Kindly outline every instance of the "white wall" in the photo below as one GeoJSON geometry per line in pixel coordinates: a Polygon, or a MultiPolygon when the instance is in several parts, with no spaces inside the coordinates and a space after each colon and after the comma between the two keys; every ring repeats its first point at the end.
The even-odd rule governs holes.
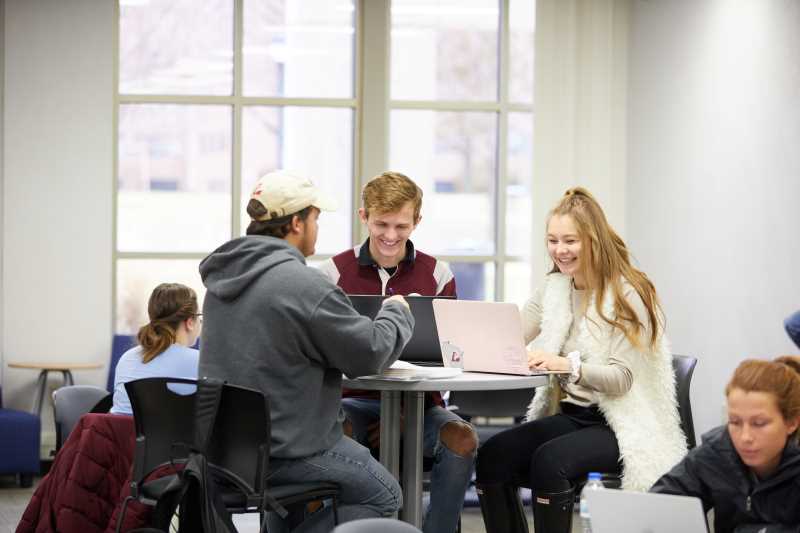
{"type": "Polygon", "coordinates": [[[700,356],[692,393],[697,433],[722,422],[724,387],[736,365],[746,357],[768,357],[797,352],[782,329],[782,319],[800,306],[800,208],[800,3],[787,0],[760,0],[756,1],[634,0],[631,21],[629,78],[627,222],[628,241],[644,270],[651,275],[662,297],[675,352],[700,356]]]}
{"type": "MultiPolygon", "coordinates": [[[[0,52],[0,302],[4,302],[3,281],[3,268],[4,260],[3,231],[4,225],[4,178],[3,150],[4,142],[4,84],[5,63],[4,58],[5,54],[0,52]]],[[[5,366],[4,359],[3,341],[4,337],[3,333],[4,329],[3,310],[4,306],[0,305],[0,384],[2,384],[5,366]]],[[[5,5],[5,0],[0,0],[0,50],[5,50],[5,25],[4,21],[5,5]]]]}
{"type": "MultiPolygon", "coordinates": [[[[111,286],[113,67],[114,3],[106,0],[40,0],[34,1],[10,0],[5,6],[3,153],[3,179],[2,270],[4,333],[2,340],[3,365],[13,361],[64,361],[108,363],[111,341],[111,286]]],[[[3,368],[3,397],[8,406],[30,409],[36,371],[3,368]]],[[[105,384],[107,368],[95,371],[77,371],[75,377],[79,383],[105,384]]],[[[43,423],[45,437],[53,431],[48,408],[43,423]]]]}
{"type": "Polygon", "coordinates": [[[538,285],[546,269],[553,265],[546,259],[544,242],[546,214],[568,188],[578,185],[586,187],[598,198],[614,228],[624,236],[626,229],[625,191],[626,139],[626,84],[629,0],[536,0],[535,83],[533,218],[533,283],[538,285]]]}

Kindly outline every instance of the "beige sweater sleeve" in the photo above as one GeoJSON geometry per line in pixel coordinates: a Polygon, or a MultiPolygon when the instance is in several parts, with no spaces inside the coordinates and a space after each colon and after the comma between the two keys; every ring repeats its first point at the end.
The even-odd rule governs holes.
{"type": "MultiPolygon", "coordinates": [[[[608,364],[593,364],[585,363],[581,365],[581,376],[577,383],[578,386],[594,391],[609,394],[624,394],[631,388],[633,381],[633,375],[631,369],[634,358],[639,358],[643,356],[637,348],[631,344],[623,332],[615,328],[611,338],[611,345],[608,364]]],[[[650,333],[650,326],[646,308],[643,302],[632,286],[625,284],[624,289],[624,296],[633,309],[640,321],[646,326],[642,336],[642,342],[646,343],[650,333]]]]}
{"type": "MultiPolygon", "coordinates": [[[[619,329],[615,329],[612,335],[608,364],[598,364],[582,363],[581,368],[581,377],[577,383],[566,385],[566,389],[584,402],[591,396],[590,391],[608,394],[623,394],[631,388],[633,380],[631,360],[642,356],[619,329]]],[[[521,310],[524,338],[527,345],[541,333],[542,310],[542,288],[537,288],[521,310]]],[[[650,327],[646,309],[643,302],[632,286],[625,284],[623,294],[640,320],[646,327],[642,337],[645,343],[650,334],[650,327]]],[[[574,323],[564,347],[576,346],[579,329],[574,323]]],[[[580,306],[577,299],[573,299],[573,312],[578,312],[580,306]]]]}
{"type": "Polygon", "coordinates": [[[542,309],[541,306],[541,288],[537,288],[522,308],[521,313],[521,317],[525,342],[526,345],[538,336],[541,330],[542,309]]]}

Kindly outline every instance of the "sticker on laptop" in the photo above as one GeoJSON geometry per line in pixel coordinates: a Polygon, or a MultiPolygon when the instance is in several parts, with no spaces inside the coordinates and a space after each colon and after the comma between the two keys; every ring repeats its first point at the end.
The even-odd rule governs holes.
{"type": "Polygon", "coordinates": [[[463,368],[463,350],[454,344],[448,341],[443,341],[441,344],[441,349],[443,357],[443,362],[446,367],[450,367],[463,368]]]}

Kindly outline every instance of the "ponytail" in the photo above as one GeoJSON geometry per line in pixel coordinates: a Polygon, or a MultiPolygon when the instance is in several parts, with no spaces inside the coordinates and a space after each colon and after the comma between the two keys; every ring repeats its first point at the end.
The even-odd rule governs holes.
{"type": "Polygon", "coordinates": [[[782,356],[775,359],[775,363],[780,363],[790,367],[800,378],[800,356],[790,356],[782,356]]]}
{"type": "Polygon", "coordinates": [[[164,283],[159,285],[153,290],[148,303],[148,313],[151,321],[139,329],[137,339],[142,349],[142,362],[146,364],[165,351],[176,341],[177,329],[181,323],[197,314],[198,310],[197,298],[194,290],[184,285],[175,283],[164,283]]]}
{"type": "Polygon", "coordinates": [[[166,324],[157,322],[150,322],[140,328],[137,337],[139,344],[142,348],[142,362],[146,364],[170,347],[175,342],[176,332],[171,327],[166,324]]]}

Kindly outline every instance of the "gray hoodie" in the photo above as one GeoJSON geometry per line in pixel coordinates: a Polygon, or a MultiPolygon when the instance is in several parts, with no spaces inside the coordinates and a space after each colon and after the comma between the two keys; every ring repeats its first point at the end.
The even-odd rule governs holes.
{"type": "Polygon", "coordinates": [[[263,236],[247,236],[227,242],[208,256],[200,263],[200,273],[207,289],[203,309],[204,318],[198,375],[217,378],[261,391],[270,398],[272,430],[271,456],[281,458],[305,457],[328,449],[341,438],[341,373],[353,377],[378,373],[397,359],[411,336],[414,321],[409,309],[396,302],[386,303],[373,321],[356,313],[344,292],[316,270],[307,266],[300,251],[282,239],[263,236]]]}

